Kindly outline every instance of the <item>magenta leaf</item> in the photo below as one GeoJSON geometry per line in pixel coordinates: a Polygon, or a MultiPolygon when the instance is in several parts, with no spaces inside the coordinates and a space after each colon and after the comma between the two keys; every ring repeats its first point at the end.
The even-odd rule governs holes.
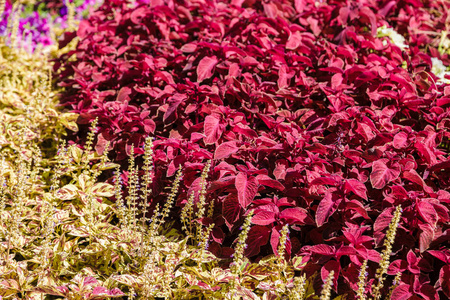
{"type": "Polygon", "coordinates": [[[205,117],[204,128],[204,132],[205,136],[204,140],[205,144],[213,144],[217,142],[217,141],[220,137],[222,133],[221,129],[220,128],[220,121],[219,116],[215,115],[209,115],[205,117]]]}
{"type": "Polygon", "coordinates": [[[281,211],[280,216],[279,214],[280,219],[281,219],[290,224],[300,224],[302,225],[307,224],[311,224],[312,220],[308,215],[305,209],[299,207],[296,207],[292,208],[287,208],[281,211]]]}
{"type": "Polygon", "coordinates": [[[358,180],[354,179],[347,179],[345,182],[345,187],[346,191],[350,191],[357,195],[358,196],[366,200],[368,199],[367,196],[367,191],[366,187],[363,183],[358,180]]]}
{"type": "Polygon", "coordinates": [[[214,68],[218,62],[217,58],[218,57],[215,56],[211,57],[205,57],[201,59],[198,65],[197,70],[197,81],[200,82],[205,81],[203,80],[208,79],[212,76],[214,68]]]}
{"type": "Polygon", "coordinates": [[[324,244],[318,244],[320,245],[315,245],[309,248],[309,252],[310,250],[312,253],[324,255],[328,256],[336,254],[335,253],[335,249],[332,247],[328,245],[324,244]]]}
{"type": "Polygon", "coordinates": [[[336,210],[339,203],[341,199],[336,199],[338,196],[330,192],[327,192],[324,197],[320,202],[318,208],[317,207],[315,218],[317,226],[319,227],[321,226],[328,221],[328,219],[336,210]]]}
{"type": "Polygon", "coordinates": [[[218,160],[226,158],[235,153],[238,152],[239,148],[236,143],[235,141],[228,141],[230,142],[225,142],[219,145],[216,149],[214,155],[214,160],[218,160]]]}
{"type": "Polygon", "coordinates": [[[252,201],[256,195],[258,190],[258,182],[256,178],[252,177],[248,178],[246,174],[242,172],[239,172],[236,177],[235,184],[235,186],[237,190],[239,203],[240,203],[241,207],[246,208],[252,201]]]}
{"type": "Polygon", "coordinates": [[[275,218],[276,216],[274,212],[265,210],[257,210],[255,214],[252,218],[252,220],[251,220],[253,224],[261,225],[262,226],[269,225],[275,222],[275,218]]]}
{"type": "Polygon", "coordinates": [[[373,188],[378,189],[382,189],[388,183],[393,181],[399,177],[400,173],[400,169],[397,164],[390,168],[386,165],[388,159],[381,159],[380,160],[374,161],[372,165],[372,172],[370,176],[370,180],[373,188]]]}

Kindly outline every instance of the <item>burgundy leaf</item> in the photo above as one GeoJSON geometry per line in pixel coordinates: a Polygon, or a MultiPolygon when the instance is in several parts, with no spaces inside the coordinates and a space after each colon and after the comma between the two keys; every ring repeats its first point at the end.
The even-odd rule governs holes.
{"type": "Polygon", "coordinates": [[[402,283],[394,289],[392,293],[391,298],[393,300],[406,300],[411,299],[409,298],[414,295],[412,293],[410,290],[410,285],[402,283]]]}
{"type": "Polygon", "coordinates": [[[423,200],[417,203],[417,209],[420,215],[424,220],[426,222],[432,225],[436,225],[438,218],[437,212],[432,204],[426,201],[423,200]]]}
{"type": "Polygon", "coordinates": [[[245,173],[239,172],[236,177],[235,184],[237,190],[239,202],[241,206],[241,207],[246,208],[252,201],[256,195],[258,190],[258,183],[256,178],[254,177],[247,178],[247,176],[245,173]]]}
{"type": "Polygon", "coordinates": [[[258,175],[257,174],[256,179],[257,179],[259,184],[273,188],[278,190],[281,191],[285,190],[285,187],[277,180],[275,180],[266,175],[262,174],[258,175]]]}
{"type": "Polygon", "coordinates": [[[222,210],[222,215],[224,216],[227,227],[228,226],[229,230],[231,230],[233,226],[238,219],[242,209],[240,205],[239,204],[237,194],[231,193],[225,199],[223,203],[222,210]]]}
{"type": "Polygon", "coordinates": [[[439,280],[442,290],[446,296],[450,298],[450,266],[448,265],[446,265],[442,267],[439,274],[439,280]]]}
{"type": "Polygon", "coordinates": [[[247,239],[247,248],[244,254],[250,257],[260,252],[260,247],[267,244],[269,240],[271,230],[268,228],[264,226],[255,225],[250,228],[247,239]]]}
{"type": "Polygon", "coordinates": [[[425,223],[427,224],[419,224],[419,228],[423,231],[420,233],[419,242],[419,249],[421,253],[427,250],[434,239],[434,225],[429,224],[425,223]]]}
{"type": "Polygon", "coordinates": [[[338,286],[337,286],[340,270],[341,270],[339,262],[332,260],[330,261],[328,261],[321,269],[321,277],[323,282],[325,283],[327,279],[330,272],[333,271],[334,271],[333,283],[333,289],[336,290],[337,290],[338,286]]]}
{"type": "Polygon", "coordinates": [[[389,225],[393,217],[393,213],[394,209],[393,207],[389,208],[386,208],[377,218],[374,224],[374,230],[375,242],[376,246],[380,245],[381,242],[386,233],[385,232],[389,225]]]}

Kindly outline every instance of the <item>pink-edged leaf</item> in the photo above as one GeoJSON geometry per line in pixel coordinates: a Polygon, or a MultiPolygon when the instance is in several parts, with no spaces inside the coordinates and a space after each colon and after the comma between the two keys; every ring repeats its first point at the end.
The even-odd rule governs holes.
{"type": "Polygon", "coordinates": [[[386,228],[388,228],[391,221],[393,217],[393,211],[396,209],[392,207],[388,208],[386,208],[377,218],[374,224],[374,230],[375,244],[377,248],[386,234],[386,228]]]}
{"type": "Polygon", "coordinates": [[[282,191],[285,189],[284,185],[282,184],[277,180],[275,180],[269,177],[268,175],[261,174],[256,176],[257,179],[259,184],[266,186],[282,191]]]}
{"type": "Polygon", "coordinates": [[[230,193],[224,200],[222,210],[222,214],[225,219],[225,222],[228,227],[230,231],[235,223],[239,218],[239,216],[241,212],[241,208],[239,204],[237,194],[233,193],[230,193]]]}
{"type": "Polygon", "coordinates": [[[265,210],[257,210],[255,214],[252,218],[251,222],[254,224],[263,226],[268,225],[269,225],[275,222],[275,218],[276,216],[274,212],[265,210]]]}
{"type": "MultiPolygon", "coordinates": [[[[435,288],[431,285],[426,283],[424,284],[419,283],[420,285],[420,289],[418,292],[418,294],[424,298],[426,300],[430,300],[439,299],[439,297],[438,293],[435,288]]],[[[416,279],[418,282],[417,276],[416,279]]]]}
{"type": "Polygon", "coordinates": [[[97,284],[98,281],[93,277],[92,276],[88,276],[83,279],[83,287],[97,284]]]}
{"type": "Polygon", "coordinates": [[[320,245],[315,245],[310,247],[309,250],[310,251],[313,253],[323,255],[334,255],[335,253],[335,249],[331,246],[324,244],[318,244],[320,245]]]}
{"type": "Polygon", "coordinates": [[[447,297],[450,298],[450,265],[446,265],[442,267],[439,274],[439,280],[442,290],[447,297]]]}
{"type": "Polygon", "coordinates": [[[254,177],[247,178],[247,174],[241,172],[240,171],[236,177],[235,184],[235,186],[237,190],[239,203],[240,203],[241,207],[246,208],[252,201],[256,195],[258,190],[258,183],[256,178],[254,177]]]}
{"type": "Polygon", "coordinates": [[[409,297],[413,296],[412,292],[410,290],[410,285],[401,283],[400,285],[396,287],[392,293],[390,300],[407,300],[411,298],[409,297]]]}
{"type": "Polygon", "coordinates": [[[347,179],[344,186],[346,192],[350,191],[357,195],[358,196],[366,200],[368,199],[367,196],[367,189],[364,183],[363,183],[356,179],[347,179]]]}
{"type": "Polygon", "coordinates": [[[418,202],[416,208],[420,215],[424,220],[426,222],[433,226],[436,225],[438,219],[438,215],[434,207],[431,203],[421,200],[423,201],[418,202]]]}
{"type": "Polygon", "coordinates": [[[447,254],[442,251],[436,250],[429,250],[428,253],[432,255],[436,258],[450,265],[450,253],[447,254]]]}
{"type": "Polygon", "coordinates": [[[317,207],[315,218],[317,226],[320,227],[325,223],[327,222],[329,217],[335,212],[337,207],[336,202],[333,198],[333,194],[331,193],[326,193],[326,194],[319,204],[318,209],[317,207]]]}
{"type": "Polygon", "coordinates": [[[405,148],[408,144],[408,134],[404,132],[400,132],[396,134],[393,139],[393,144],[394,148],[399,149],[405,148]]]}
{"type": "Polygon", "coordinates": [[[230,142],[225,142],[219,145],[216,149],[214,155],[214,160],[218,160],[226,158],[235,153],[239,150],[239,148],[236,143],[235,141],[228,141],[230,142]]]}
{"type": "Polygon", "coordinates": [[[193,43],[189,43],[184,45],[179,49],[183,52],[186,53],[192,53],[196,51],[197,49],[197,45],[193,43]]]}
{"type": "Polygon", "coordinates": [[[363,218],[367,219],[371,219],[370,218],[363,204],[360,202],[356,200],[351,200],[346,202],[346,209],[351,209],[355,211],[360,214],[363,218]]]}
{"type": "Polygon", "coordinates": [[[298,207],[292,207],[294,208],[289,208],[285,209],[280,213],[279,218],[290,224],[299,224],[303,225],[306,224],[310,224],[312,221],[308,215],[305,209],[298,207]]]}
{"type": "Polygon", "coordinates": [[[209,115],[205,117],[204,126],[204,135],[205,133],[204,143],[207,145],[214,144],[220,137],[222,133],[221,129],[220,128],[220,117],[215,115],[209,115]]]}
{"type": "Polygon", "coordinates": [[[321,277],[323,282],[325,283],[331,271],[334,271],[333,284],[333,289],[336,290],[338,286],[337,286],[340,270],[341,270],[339,262],[332,260],[330,261],[328,261],[321,269],[321,277]]]}
{"type": "Polygon", "coordinates": [[[419,241],[419,249],[421,253],[422,253],[428,249],[431,243],[434,239],[434,226],[428,223],[422,224],[418,223],[419,227],[422,231],[420,234],[419,241]]]}
{"type": "Polygon", "coordinates": [[[372,172],[370,176],[370,180],[373,188],[378,189],[382,189],[388,183],[398,178],[400,174],[400,168],[398,165],[394,165],[391,169],[386,164],[388,160],[386,159],[380,159],[373,162],[372,167],[372,172]]]}
{"type": "Polygon", "coordinates": [[[411,169],[411,170],[403,172],[402,176],[405,180],[406,179],[423,187],[425,183],[424,182],[422,178],[414,169],[411,169]]]}
{"type": "Polygon", "coordinates": [[[218,60],[216,56],[212,56],[214,57],[205,57],[201,59],[198,65],[197,70],[197,82],[202,82],[202,81],[211,77],[213,73],[214,68],[218,62],[218,60]]]}

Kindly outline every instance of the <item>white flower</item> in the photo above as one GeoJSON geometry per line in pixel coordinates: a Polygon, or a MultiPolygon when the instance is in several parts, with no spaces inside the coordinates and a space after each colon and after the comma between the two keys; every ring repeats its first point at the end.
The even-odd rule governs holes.
{"type": "Polygon", "coordinates": [[[441,84],[445,83],[446,84],[450,84],[450,80],[445,78],[446,75],[450,75],[450,72],[448,71],[446,66],[444,66],[443,62],[437,58],[433,57],[431,58],[432,62],[432,68],[431,70],[439,79],[437,84],[441,84]]]}
{"type": "Polygon", "coordinates": [[[381,27],[377,28],[377,36],[380,37],[389,37],[394,45],[398,46],[401,50],[403,50],[409,47],[409,46],[405,44],[405,38],[401,35],[391,28],[387,28],[387,27],[388,26],[384,25],[381,27]]]}

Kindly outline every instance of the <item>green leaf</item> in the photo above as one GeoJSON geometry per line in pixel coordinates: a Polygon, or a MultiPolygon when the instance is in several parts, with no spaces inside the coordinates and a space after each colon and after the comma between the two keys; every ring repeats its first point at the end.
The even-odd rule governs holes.
{"type": "Polygon", "coordinates": [[[307,263],[308,262],[304,261],[304,257],[300,256],[297,256],[292,259],[292,263],[295,270],[303,270],[307,263]]]}

